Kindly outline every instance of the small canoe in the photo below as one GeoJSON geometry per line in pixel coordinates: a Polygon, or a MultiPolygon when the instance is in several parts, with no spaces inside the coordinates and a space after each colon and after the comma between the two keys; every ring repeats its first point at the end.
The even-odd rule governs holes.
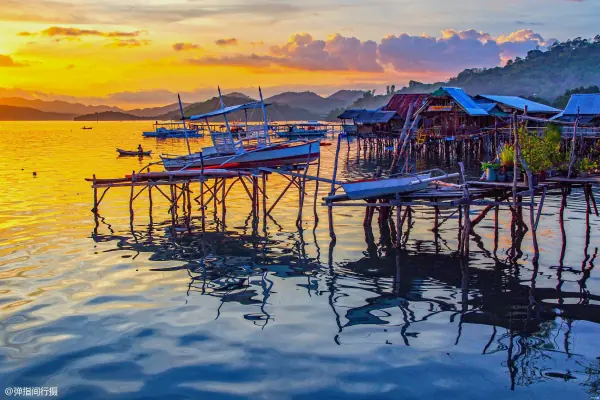
{"type": "Polygon", "coordinates": [[[118,149],[116,149],[120,156],[150,156],[152,151],[145,151],[141,152],[137,151],[130,151],[117,148],[118,149]]]}
{"type": "Polygon", "coordinates": [[[86,130],[90,130],[94,128],[93,127],[89,127],[84,126],[80,129],[86,130]]]}
{"type": "Polygon", "coordinates": [[[348,197],[352,200],[386,196],[398,193],[406,193],[426,189],[430,180],[431,172],[412,176],[404,176],[385,178],[376,178],[342,183],[342,186],[348,197]]]}

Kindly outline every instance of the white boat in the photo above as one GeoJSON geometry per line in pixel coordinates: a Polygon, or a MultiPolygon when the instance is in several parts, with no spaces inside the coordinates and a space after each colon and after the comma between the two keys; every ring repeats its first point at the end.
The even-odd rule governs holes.
{"type": "Polygon", "coordinates": [[[406,193],[421,190],[426,188],[431,180],[431,172],[407,176],[401,176],[382,178],[373,178],[342,183],[342,187],[349,198],[353,200],[360,199],[381,197],[398,193],[406,193]]]}
{"type": "Polygon", "coordinates": [[[170,138],[193,138],[204,137],[198,126],[185,126],[184,122],[175,121],[160,123],[157,120],[154,125],[154,131],[147,131],[143,132],[143,137],[154,137],[163,139],[170,138]]]}
{"type": "Polygon", "coordinates": [[[316,141],[298,141],[278,143],[263,147],[246,147],[244,151],[237,154],[221,154],[215,151],[214,147],[203,148],[201,153],[194,153],[190,155],[180,156],[161,155],[162,162],[166,170],[170,171],[186,169],[199,169],[203,167],[206,169],[223,168],[228,169],[240,169],[264,167],[277,167],[285,165],[296,165],[314,161],[320,157],[320,142],[316,141]]]}
{"type": "Polygon", "coordinates": [[[277,132],[277,136],[286,138],[293,137],[318,137],[325,136],[328,132],[327,125],[319,123],[318,121],[309,121],[305,123],[291,124],[287,126],[287,130],[277,132]]]}
{"type": "Polygon", "coordinates": [[[215,111],[186,118],[192,121],[200,121],[204,120],[212,138],[213,146],[204,148],[200,152],[174,156],[166,154],[160,156],[166,170],[211,169],[216,168],[239,169],[263,167],[275,167],[290,165],[302,164],[316,160],[320,155],[320,143],[316,140],[298,140],[276,143],[272,143],[270,138],[266,115],[266,106],[262,98],[262,93],[259,87],[260,101],[226,107],[223,102],[220,90],[221,108],[215,111]],[[244,127],[246,137],[235,140],[227,116],[232,113],[242,111],[247,115],[247,110],[262,109],[263,113],[263,124],[250,126],[246,123],[244,127]],[[212,130],[208,119],[223,116],[226,130],[212,130]]]}

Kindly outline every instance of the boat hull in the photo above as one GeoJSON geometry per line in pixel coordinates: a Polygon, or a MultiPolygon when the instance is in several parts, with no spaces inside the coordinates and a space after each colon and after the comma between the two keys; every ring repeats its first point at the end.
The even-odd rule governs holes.
{"type": "Polygon", "coordinates": [[[120,156],[150,156],[152,151],[145,151],[141,152],[137,151],[130,151],[119,149],[117,147],[117,152],[118,152],[120,156]]]}
{"type": "Polygon", "coordinates": [[[223,168],[226,169],[249,169],[261,167],[276,167],[287,165],[303,164],[307,162],[316,160],[320,155],[320,145],[318,141],[313,141],[300,144],[294,145],[284,143],[261,150],[248,151],[238,155],[212,155],[206,156],[201,160],[199,154],[171,158],[167,157],[161,157],[165,169],[169,171],[185,169],[186,170],[201,169],[203,164],[205,169],[223,168]]]}
{"type": "Polygon", "coordinates": [[[143,137],[151,137],[164,139],[171,138],[199,138],[203,137],[203,134],[195,132],[188,132],[187,135],[183,132],[173,132],[169,133],[161,132],[147,131],[149,132],[143,132],[143,137]]]}
{"type": "Polygon", "coordinates": [[[399,193],[406,193],[421,190],[427,187],[428,182],[419,182],[419,179],[429,179],[432,175],[429,173],[414,176],[391,178],[375,179],[343,183],[342,186],[348,197],[353,200],[361,199],[382,197],[399,193]]]}
{"type": "Polygon", "coordinates": [[[289,137],[320,137],[324,136],[328,133],[327,130],[296,130],[298,131],[286,132],[279,132],[276,134],[280,137],[288,138],[289,137]]]}

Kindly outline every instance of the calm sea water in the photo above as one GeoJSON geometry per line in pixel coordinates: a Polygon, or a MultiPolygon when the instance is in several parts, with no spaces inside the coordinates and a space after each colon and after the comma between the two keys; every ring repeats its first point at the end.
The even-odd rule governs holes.
{"type": "MultiPolygon", "coordinates": [[[[57,387],[59,398],[478,398],[497,399],[566,398],[587,399],[600,397],[600,274],[594,266],[600,242],[599,219],[592,215],[590,232],[586,235],[584,194],[575,190],[569,198],[564,240],[558,224],[558,200],[547,199],[538,232],[541,251],[539,264],[532,263],[531,236],[524,235],[516,263],[510,261],[510,215],[505,209],[500,211],[498,241],[495,245],[493,213],[476,228],[469,261],[457,258],[457,216],[452,216],[435,235],[430,210],[418,211],[403,250],[395,252],[388,229],[380,229],[375,217],[372,229],[362,229],[363,209],[339,208],[333,212],[336,242],[329,237],[327,209],[318,204],[330,187],[320,184],[317,207],[313,207],[314,184],[309,187],[302,225],[296,226],[298,204],[297,191],[285,196],[268,219],[253,230],[248,199],[241,185],[233,188],[228,198],[226,220],[215,220],[213,206],[208,207],[208,233],[203,237],[198,231],[200,211],[193,211],[195,230],[173,232],[167,205],[156,192],[152,214],[145,194],[134,203],[135,217],[130,225],[127,188],[110,190],[100,207],[101,218],[96,226],[92,212],[92,191],[85,177],[117,177],[141,168],[153,159],[117,158],[115,147],[134,149],[139,143],[155,152],[184,153],[186,143],[140,138],[151,123],[101,123],[84,132],[76,122],[26,123],[0,122],[0,387],[57,387]]],[[[357,155],[356,146],[343,144],[340,155],[340,179],[368,175],[378,161],[357,155]]],[[[331,176],[335,146],[322,149],[321,175],[331,176]]],[[[288,181],[272,176],[268,184],[269,206],[288,181]]]]}

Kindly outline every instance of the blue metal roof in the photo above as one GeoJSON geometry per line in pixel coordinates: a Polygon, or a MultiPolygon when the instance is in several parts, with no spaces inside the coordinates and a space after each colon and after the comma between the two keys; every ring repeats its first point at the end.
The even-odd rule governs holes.
{"type": "Polygon", "coordinates": [[[488,112],[483,109],[476,103],[472,97],[467,94],[464,90],[460,88],[450,87],[442,87],[441,89],[445,91],[449,95],[471,116],[489,116],[488,112]]]}
{"type": "Polygon", "coordinates": [[[509,106],[510,107],[523,111],[527,106],[528,112],[533,113],[549,113],[547,114],[557,113],[561,112],[561,110],[536,102],[532,101],[516,96],[490,95],[482,94],[477,97],[479,97],[509,106]]]}
{"type": "Polygon", "coordinates": [[[348,109],[341,113],[337,118],[342,119],[353,119],[357,117],[367,109],[348,109]]]}
{"type": "Polygon", "coordinates": [[[495,106],[496,108],[496,103],[478,103],[478,106],[483,109],[487,112],[489,113],[495,106]]]}
{"type": "MultiPolygon", "coordinates": [[[[227,114],[232,113],[236,111],[250,109],[255,109],[262,108],[262,103],[258,101],[254,102],[238,105],[226,107],[204,114],[192,116],[188,119],[193,121],[227,114]]],[[[266,107],[270,104],[265,104],[266,107]]]]}
{"type": "Polygon", "coordinates": [[[354,119],[356,123],[364,124],[385,123],[389,122],[393,118],[398,114],[394,111],[388,111],[368,110],[364,110],[359,116],[354,119]]]}
{"type": "Polygon", "coordinates": [[[600,115],[600,94],[576,94],[572,95],[562,115],[577,115],[579,111],[579,115],[600,115]]]}

